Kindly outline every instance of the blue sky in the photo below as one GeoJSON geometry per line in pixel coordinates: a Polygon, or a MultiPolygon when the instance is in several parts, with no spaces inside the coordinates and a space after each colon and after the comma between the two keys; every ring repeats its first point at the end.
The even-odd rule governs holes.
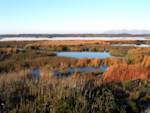
{"type": "Polygon", "coordinates": [[[150,30],[150,0],[0,0],[0,34],[11,33],[98,33],[109,30],[128,29],[141,29],[150,30]]]}

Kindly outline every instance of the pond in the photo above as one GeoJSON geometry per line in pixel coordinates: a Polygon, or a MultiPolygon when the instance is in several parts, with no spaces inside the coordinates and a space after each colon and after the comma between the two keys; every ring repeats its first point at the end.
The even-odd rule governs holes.
{"type": "Polygon", "coordinates": [[[52,72],[53,75],[58,77],[65,76],[69,76],[76,73],[85,73],[96,72],[100,72],[98,73],[106,71],[107,67],[103,65],[99,66],[101,67],[83,67],[69,68],[64,72],[62,72],[58,70],[52,72]]]}
{"type": "MultiPolygon", "coordinates": [[[[64,71],[60,71],[59,69],[57,70],[50,71],[51,75],[58,77],[69,76],[70,76],[76,73],[86,73],[95,72],[98,73],[96,72],[100,73],[103,72],[107,70],[107,67],[103,65],[99,66],[101,67],[75,67],[69,68],[64,71]]],[[[32,68],[30,73],[33,80],[38,80],[40,76],[40,69],[38,68],[32,68]]]]}
{"type": "Polygon", "coordinates": [[[56,52],[57,56],[65,57],[78,58],[99,58],[104,59],[102,58],[107,58],[111,57],[111,54],[108,52],[56,52]]]}

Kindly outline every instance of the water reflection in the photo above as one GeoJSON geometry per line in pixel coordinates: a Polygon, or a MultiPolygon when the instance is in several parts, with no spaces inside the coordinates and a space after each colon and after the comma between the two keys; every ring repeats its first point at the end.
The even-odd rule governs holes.
{"type": "MultiPolygon", "coordinates": [[[[64,71],[56,70],[50,71],[50,75],[52,75],[58,77],[70,76],[76,73],[87,73],[94,72],[98,72],[98,73],[106,71],[107,67],[103,65],[99,66],[101,67],[82,67],[68,68],[68,69],[64,71]]],[[[38,67],[31,69],[30,75],[31,75],[32,80],[37,81],[39,80],[40,76],[40,68],[36,68],[38,67]]]]}
{"type": "Polygon", "coordinates": [[[75,73],[84,73],[88,72],[86,73],[91,72],[102,72],[106,71],[107,67],[103,65],[102,66],[95,68],[97,67],[83,67],[69,68],[64,72],[62,72],[58,70],[53,71],[53,75],[59,77],[65,76],[69,76],[75,73]]]}
{"type": "Polygon", "coordinates": [[[40,76],[40,70],[37,66],[35,69],[34,67],[31,71],[32,79],[34,80],[38,80],[40,76]]]}

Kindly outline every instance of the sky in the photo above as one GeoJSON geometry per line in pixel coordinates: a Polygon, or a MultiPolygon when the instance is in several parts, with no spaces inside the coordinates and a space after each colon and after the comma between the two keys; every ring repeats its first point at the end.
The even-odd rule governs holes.
{"type": "Polygon", "coordinates": [[[135,29],[150,30],[150,0],[0,0],[0,34],[4,34],[35,33],[100,33],[109,30],[115,30],[126,29],[131,30],[135,29]]]}

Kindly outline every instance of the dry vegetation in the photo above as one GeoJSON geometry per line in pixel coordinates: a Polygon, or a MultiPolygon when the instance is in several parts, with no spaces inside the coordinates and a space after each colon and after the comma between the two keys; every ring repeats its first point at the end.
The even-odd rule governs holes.
{"type": "Polygon", "coordinates": [[[1,41],[0,44],[0,65],[0,113],[93,113],[143,113],[150,105],[150,48],[122,47],[113,47],[109,44],[116,43],[147,43],[149,42],[121,41],[111,41],[113,42],[105,41],[63,41],[60,42],[56,41],[42,41],[41,43],[37,42],[5,42],[3,45],[1,41]],[[110,51],[111,54],[118,57],[114,57],[103,59],[93,59],[89,58],[77,59],[72,58],[58,57],[53,51],[63,51],[110,51]],[[51,70],[60,69],[58,70],[64,71],[70,67],[87,67],[85,66],[99,67],[100,65],[104,65],[108,67],[107,71],[103,73],[76,73],[71,76],[57,77],[50,74],[51,70]],[[31,68],[39,67],[41,72],[39,78],[35,80],[31,74],[31,68]]]}
{"type": "Polygon", "coordinates": [[[21,73],[16,73],[0,77],[0,109],[2,113],[6,112],[11,113],[45,113],[49,112],[54,113],[92,113],[90,112],[99,113],[126,113],[124,112],[130,113],[130,112],[134,113],[138,113],[143,112],[147,109],[150,104],[150,96],[149,89],[150,83],[147,81],[137,80],[125,82],[115,83],[106,83],[100,76],[86,75],[81,75],[77,74],[66,78],[61,78],[61,79],[50,76],[41,76],[39,80],[35,81],[25,75],[21,73]]]}
{"type": "Polygon", "coordinates": [[[72,45],[76,46],[85,45],[93,45],[97,44],[102,45],[106,45],[113,44],[118,43],[116,44],[120,43],[125,44],[123,43],[128,44],[143,44],[141,43],[145,44],[148,44],[150,41],[146,40],[148,41],[136,41],[132,40],[134,41],[128,40],[114,40],[110,41],[100,40],[68,40],[62,41],[64,40],[57,40],[59,41],[55,40],[53,42],[53,40],[51,41],[47,41],[37,42],[33,44],[36,46],[40,46],[44,47],[45,46],[47,47],[52,45],[53,46],[62,46],[60,45],[64,46],[68,46],[72,45]]]}
{"type": "Polygon", "coordinates": [[[108,71],[106,71],[103,75],[105,80],[106,79],[108,81],[117,81],[115,82],[122,81],[137,80],[137,79],[146,80],[150,80],[150,69],[144,68],[143,66],[139,65],[125,65],[121,64],[123,65],[116,65],[109,68],[108,71]]]}

